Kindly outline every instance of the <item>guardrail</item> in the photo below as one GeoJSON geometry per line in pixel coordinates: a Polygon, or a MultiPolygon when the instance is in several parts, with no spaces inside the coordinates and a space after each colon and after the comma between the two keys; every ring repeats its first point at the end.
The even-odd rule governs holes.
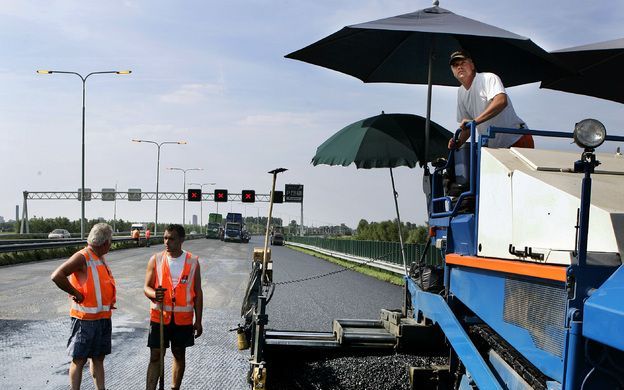
{"type": "MultiPolygon", "coordinates": [[[[5,240],[7,241],[0,240],[0,253],[16,252],[64,247],[86,246],[88,241],[69,238],[67,239],[45,239],[5,240]]],[[[130,237],[113,237],[113,242],[131,242],[135,240],[130,237]]],[[[203,238],[204,234],[188,234],[185,239],[196,239],[203,238]]],[[[154,240],[158,239],[162,240],[162,235],[150,237],[150,242],[154,243],[154,240]]],[[[141,243],[145,242],[145,237],[141,236],[141,243]]]]}
{"type": "MultiPolygon", "coordinates": [[[[358,263],[369,263],[370,266],[383,269],[400,274],[404,274],[403,263],[400,250],[400,243],[396,242],[333,239],[320,237],[296,236],[287,236],[287,244],[316,251],[331,256],[358,263]],[[371,259],[381,259],[370,263],[371,259]]],[[[414,262],[418,262],[425,248],[425,244],[405,244],[406,256],[408,266],[414,262]]],[[[440,251],[434,248],[430,248],[423,262],[428,265],[442,264],[442,257],[440,251]]]]}
{"type": "MultiPolygon", "coordinates": [[[[63,241],[54,241],[48,240],[44,242],[16,243],[0,245],[0,253],[17,252],[33,250],[57,248],[64,247],[84,246],[87,244],[86,240],[66,239],[63,241]]],[[[128,242],[133,240],[132,238],[124,237],[126,238],[113,237],[113,242],[128,242]]]]}

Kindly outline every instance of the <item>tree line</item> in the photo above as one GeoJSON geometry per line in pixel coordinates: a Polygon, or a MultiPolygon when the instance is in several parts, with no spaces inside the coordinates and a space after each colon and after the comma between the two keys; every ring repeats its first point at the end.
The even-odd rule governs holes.
{"type": "MultiPolygon", "coordinates": [[[[365,219],[361,219],[358,224],[356,234],[352,237],[357,240],[388,241],[395,242],[399,241],[398,225],[396,219],[379,222],[369,222],[365,219]]],[[[408,222],[407,223],[401,222],[401,229],[404,242],[409,243],[425,243],[428,235],[428,227],[424,225],[418,225],[408,222]]]]}

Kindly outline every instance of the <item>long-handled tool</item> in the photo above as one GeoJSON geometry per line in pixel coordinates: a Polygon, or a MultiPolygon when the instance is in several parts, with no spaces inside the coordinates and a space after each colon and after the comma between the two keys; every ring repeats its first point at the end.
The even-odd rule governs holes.
{"type": "MultiPolygon", "coordinates": [[[[160,303],[159,324],[160,348],[160,362],[159,360],[160,365],[159,384],[159,390],[164,390],[164,358],[165,354],[164,341],[164,329],[163,306],[163,302],[160,303]]],[[[159,286],[159,289],[162,289],[162,286],[159,286]]]]}
{"type": "MultiPolygon", "coordinates": [[[[270,195],[270,200],[267,224],[265,232],[265,237],[263,251],[262,273],[261,280],[261,287],[266,284],[271,284],[266,280],[267,276],[268,256],[267,256],[269,237],[269,233],[271,226],[272,213],[277,174],[284,172],[288,169],[285,168],[278,168],[268,172],[273,175],[272,187],[270,195]]],[[[261,291],[259,293],[261,296],[261,291]]]]}

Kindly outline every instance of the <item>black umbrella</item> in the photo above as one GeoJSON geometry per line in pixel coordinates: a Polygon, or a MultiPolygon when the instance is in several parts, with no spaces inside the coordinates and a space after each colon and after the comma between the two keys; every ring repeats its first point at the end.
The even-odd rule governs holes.
{"type": "Polygon", "coordinates": [[[505,30],[464,17],[437,6],[436,1],[435,6],[411,13],[345,27],[341,30],[304,48],[289,54],[285,57],[299,60],[339,71],[354,76],[365,82],[386,82],[420,84],[428,84],[426,142],[428,146],[432,84],[452,86],[460,85],[453,76],[448,61],[451,53],[461,48],[470,51],[479,71],[488,71],[496,73],[506,86],[511,86],[540,81],[553,74],[561,73],[555,58],[528,39],[505,30]]]}
{"type": "Polygon", "coordinates": [[[624,78],[622,71],[624,64],[624,38],[564,49],[552,52],[553,55],[577,72],[573,75],[564,74],[546,79],[541,83],[540,87],[596,97],[617,102],[624,103],[624,93],[622,89],[624,78]]]}

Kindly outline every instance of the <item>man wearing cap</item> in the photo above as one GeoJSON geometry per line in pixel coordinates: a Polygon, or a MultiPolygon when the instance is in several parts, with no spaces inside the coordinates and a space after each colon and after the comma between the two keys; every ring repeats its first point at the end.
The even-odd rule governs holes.
{"type": "Polygon", "coordinates": [[[111,317],[111,310],[115,309],[116,295],[115,281],[105,260],[104,256],[110,249],[112,241],[112,229],[107,223],[97,223],[91,230],[87,240],[88,246],[77,252],[55,270],[51,276],[52,281],[62,290],[68,293],[72,300],[70,312],[71,322],[71,333],[68,343],[67,352],[73,358],[69,367],[70,385],[72,390],[80,389],[83,368],[88,358],[90,361],[90,372],[93,378],[96,389],[101,390],[105,389],[104,367],[103,362],[106,355],[111,353],[111,336],[112,332],[111,317]]]}
{"type": "MultiPolygon", "coordinates": [[[[523,120],[518,117],[499,77],[495,74],[486,72],[478,73],[470,55],[464,50],[460,50],[451,54],[449,63],[454,76],[461,84],[458,90],[457,107],[457,118],[461,132],[456,143],[453,138],[449,142],[449,149],[456,148],[462,145],[470,136],[470,129],[468,124],[474,120],[479,134],[484,134],[490,126],[521,129],[527,127],[523,120]]],[[[508,134],[499,133],[487,143],[489,147],[504,148],[515,147],[534,148],[532,135],[508,134]]]]}

